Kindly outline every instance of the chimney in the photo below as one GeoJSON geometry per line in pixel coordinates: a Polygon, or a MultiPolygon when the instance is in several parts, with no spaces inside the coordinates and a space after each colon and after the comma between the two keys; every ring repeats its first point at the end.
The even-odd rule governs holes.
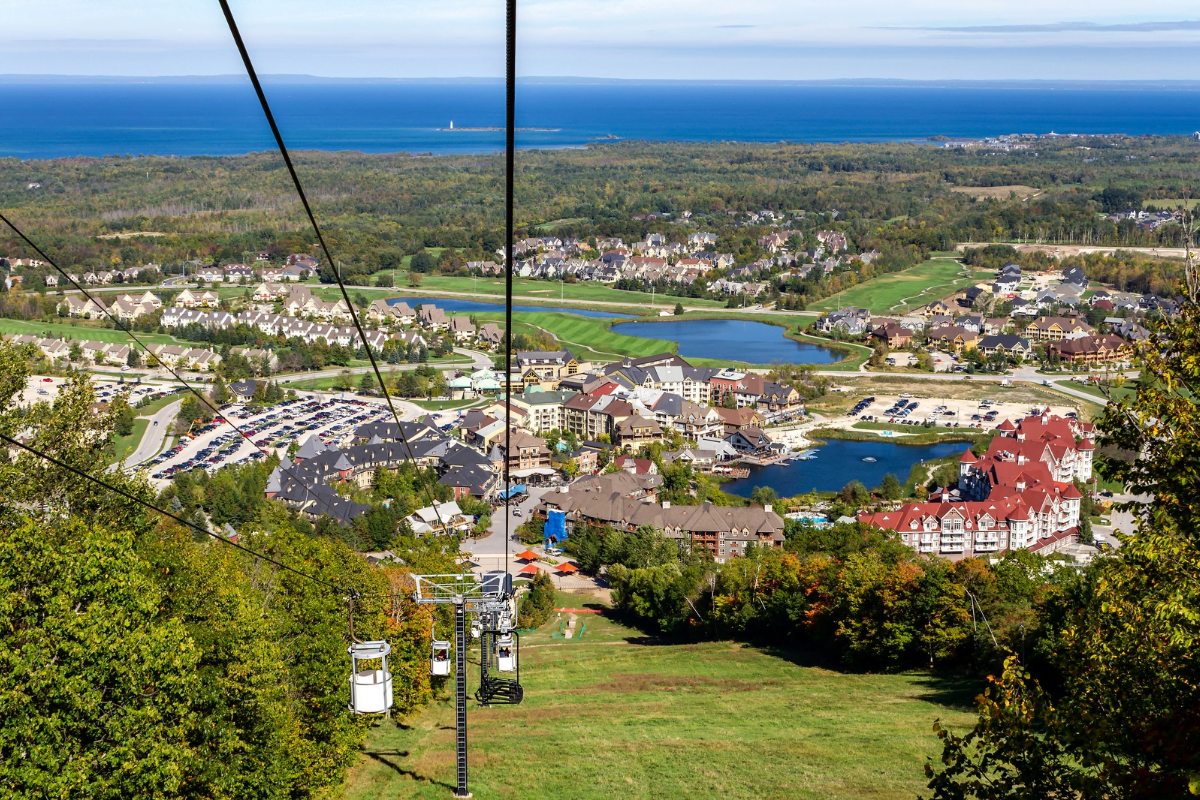
{"type": "Polygon", "coordinates": [[[763,505],[763,509],[764,507],[764,512],[768,513],[772,513],[773,509],[773,508],[772,504],[768,503],[763,505]]]}

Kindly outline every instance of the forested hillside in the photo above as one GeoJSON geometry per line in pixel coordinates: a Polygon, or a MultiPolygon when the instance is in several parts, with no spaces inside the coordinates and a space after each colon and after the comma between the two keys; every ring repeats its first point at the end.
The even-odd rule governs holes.
{"type": "MultiPolygon", "coordinates": [[[[523,151],[517,161],[517,222],[520,236],[545,232],[582,237],[622,236],[629,240],[680,224],[632,217],[653,212],[694,212],[688,228],[717,231],[719,248],[747,261],[757,257],[754,240],[771,228],[740,223],[728,213],[767,209],[798,213],[798,229],[834,228],[846,232],[853,247],[944,249],[958,241],[1018,238],[1123,245],[1177,244],[1173,225],[1154,232],[1103,219],[1103,213],[1151,206],[1174,207],[1194,183],[1199,145],[1183,138],[1116,138],[1036,139],[1023,148],[1004,151],[936,147],[929,143],[843,144],[693,144],[626,142],[595,144],[585,150],[523,151]],[[1027,192],[985,191],[988,187],[1031,187],[1027,192]]],[[[241,261],[264,249],[277,255],[309,250],[313,241],[278,155],[262,153],[231,157],[66,159],[51,161],[0,160],[0,206],[70,263],[85,267],[192,259],[241,261]]],[[[489,257],[501,245],[503,172],[500,156],[428,156],[309,152],[297,155],[300,171],[336,254],[350,273],[396,267],[402,257],[426,247],[459,248],[442,254],[447,261],[489,257]]],[[[27,255],[8,231],[0,233],[0,254],[27,255]]]]}

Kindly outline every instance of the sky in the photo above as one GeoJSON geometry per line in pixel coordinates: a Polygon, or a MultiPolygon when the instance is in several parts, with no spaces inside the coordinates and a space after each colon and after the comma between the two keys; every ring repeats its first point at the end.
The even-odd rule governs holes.
{"type": "MultiPolygon", "coordinates": [[[[766,0],[699,2],[692,0],[520,0],[517,74],[524,76],[580,76],[614,78],[792,80],[878,78],[914,79],[1200,80],[1200,9],[1156,7],[1153,15],[1134,13],[1147,7],[1114,0],[1022,0],[986,4],[952,0],[840,0],[833,2],[766,0]]],[[[258,72],[344,77],[500,77],[504,68],[504,0],[230,0],[258,72]]],[[[242,69],[216,0],[5,0],[5,47],[0,73],[146,76],[239,74],[242,69]]]]}

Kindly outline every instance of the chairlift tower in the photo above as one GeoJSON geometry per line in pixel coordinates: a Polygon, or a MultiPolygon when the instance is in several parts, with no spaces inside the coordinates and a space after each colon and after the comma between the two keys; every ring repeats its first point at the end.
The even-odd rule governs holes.
{"type": "MultiPolygon", "coordinates": [[[[454,651],[456,712],[457,779],[454,797],[465,798],[472,796],[468,788],[466,651],[468,642],[467,614],[475,614],[476,620],[471,627],[471,634],[481,637],[481,686],[475,698],[484,705],[519,703],[524,695],[517,680],[490,677],[489,666],[494,660],[499,671],[516,671],[516,638],[511,610],[513,594],[511,574],[495,570],[480,577],[472,573],[451,575],[415,575],[417,604],[453,605],[455,618],[454,651]],[[502,656],[507,636],[507,662],[502,656]]],[[[445,643],[435,641],[432,646],[431,674],[446,674],[445,664],[438,654],[443,653],[445,643]]]]}

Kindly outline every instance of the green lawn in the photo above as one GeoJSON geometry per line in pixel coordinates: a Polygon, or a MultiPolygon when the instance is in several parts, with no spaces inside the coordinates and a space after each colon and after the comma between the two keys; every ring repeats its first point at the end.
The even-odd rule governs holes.
{"type": "MultiPolygon", "coordinates": [[[[647,309],[650,305],[651,295],[647,293],[617,289],[595,282],[587,282],[560,284],[559,282],[514,278],[514,297],[523,300],[540,300],[544,302],[577,301],[597,301],[628,304],[635,308],[647,309]]],[[[409,292],[417,294],[428,291],[451,291],[484,296],[503,297],[505,293],[505,281],[497,277],[478,278],[425,275],[419,288],[407,287],[407,276],[398,275],[397,280],[401,288],[407,288],[409,292]]],[[[724,307],[724,301],[684,298],[656,295],[653,301],[658,308],[673,308],[676,303],[682,301],[685,306],[696,308],[724,307]]]]}
{"type": "MultiPolygon", "coordinates": [[[[124,331],[103,327],[98,324],[83,320],[56,322],[30,322],[4,318],[0,318],[0,334],[31,334],[46,337],[58,337],[76,340],[89,340],[125,344],[133,344],[129,334],[124,331]]],[[[145,343],[190,344],[164,334],[136,332],[136,336],[145,343]]]]}
{"type": "MultiPolygon", "coordinates": [[[[960,731],[974,720],[969,705],[978,685],[922,674],[845,674],[808,664],[799,654],[773,653],[730,642],[683,645],[661,644],[596,614],[580,615],[587,629],[581,641],[553,639],[559,620],[521,638],[521,678],[526,697],[522,705],[483,709],[468,702],[470,788],[477,799],[710,798],[912,798],[924,788],[923,764],[941,751],[932,727],[935,718],[960,731]]],[[[409,718],[377,722],[343,790],[346,798],[448,798],[455,781],[454,716],[449,699],[443,699],[409,718]]],[[[587,599],[560,595],[565,606],[580,608],[587,599]]]]}
{"type": "MultiPolygon", "coordinates": [[[[600,361],[613,361],[625,356],[637,357],[666,352],[678,352],[678,345],[671,340],[636,337],[613,332],[608,326],[620,320],[581,317],[562,312],[537,312],[523,314],[514,319],[514,333],[532,333],[541,330],[551,333],[563,346],[569,347],[577,356],[600,361]]],[[[794,326],[795,320],[768,314],[705,314],[687,315],[686,320],[713,319],[744,319],[778,325],[791,339],[828,346],[830,341],[797,332],[794,326]]],[[[854,370],[870,356],[870,349],[856,345],[842,345],[851,352],[847,360],[832,365],[821,365],[821,369],[842,370],[854,370]]],[[[695,357],[687,359],[697,366],[727,366],[728,362],[695,357]]],[[[482,321],[499,320],[502,315],[484,312],[475,315],[482,321]]],[[[675,316],[663,321],[679,321],[675,316]]]]}
{"type": "MultiPolygon", "coordinates": [[[[541,331],[548,332],[563,345],[582,358],[608,362],[627,356],[642,356],[665,352],[676,352],[677,344],[671,341],[628,336],[608,330],[613,319],[584,317],[562,312],[528,312],[514,317],[514,333],[536,334],[541,331]]],[[[501,322],[503,318],[502,312],[480,312],[474,315],[482,322],[490,321],[501,322]]]]}
{"type": "MultiPolygon", "coordinates": [[[[288,388],[303,391],[343,391],[334,387],[339,380],[341,376],[329,376],[310,380],[289,382],[284,385],[288,388]]],[[[360,374],[351,375],[352,383],[352,389],[348,390],[351,394],[355,394],[361,378],[360,374]]],[[[386,378],[387,372],[385,368],[384,373],[386,378]]]]}
{"type": "MultiPolygon", "coordinates": [[[[1053,383],[1094,396],[1103,404],[1107,404],[1107,398],[1103,391],[1097,386],[1090,384],[1086,384],[1069,380],[1057,380],[1053,383]]],[[[1134,396],[1135,391],[1127,386],[1113,387],[1109,390],[1113,398],[1118,400],[1124,397],[1134,396]]]]}
{"type": "Polygon", "coordinates": [[[187,396],[195,396],[185,390],[183,393],[174,393],[156,399],[142,406],[133,409],[135,414],[140,417],[151,417],[164,407],[187,396]]]}
{"type": "Polygon", "coordinates": [[[934,301],[956,290],[974,284],[977,278],[986,279],[992,273],[973,273],[973,277],[964,277],[962,273],[964,268],[960,262],[946,258],[935,258],[903,271],[884,275],[809,305],[809,311],[831,311],[839,308],[856,307],[866,308],[880,314],[900,314],[934,301]]]}
{"type": "Polygon", "coordinates": [[[143,437],[149,424],[149,420],[145,418],[134,418],[132,433],[128,436],[114,436],[113,445],[113,456],[109,463],[114,463],[127,456],[135,450],[143,437]]]}
{"type": "Polygon", "coordinates": [[[416,405],[424,409],[434,411],[452,410],[471,406],[485,402],[485,400],[478,398],[473,399],[432,401],[434,400],[410,400],[416,405]]]}

